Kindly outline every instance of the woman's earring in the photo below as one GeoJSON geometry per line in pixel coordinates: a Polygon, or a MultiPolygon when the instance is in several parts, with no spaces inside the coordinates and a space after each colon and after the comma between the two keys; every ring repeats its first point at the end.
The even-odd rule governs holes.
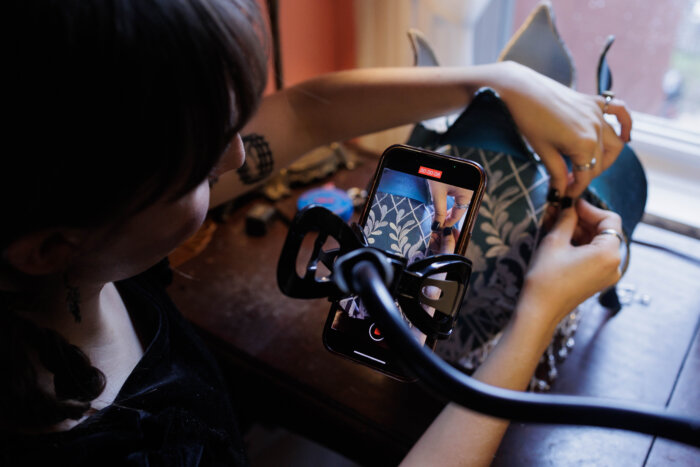
{"type": "Polygon", "coordinates": [[[80,304],[80,295],[78,287],[72,286],[69,282],[66,275],[64,278],[64,282],[66,289],[66,302],[68,310],[73,316],[76,323],[81,322],[81,316],[79,304],[80,304]]]}

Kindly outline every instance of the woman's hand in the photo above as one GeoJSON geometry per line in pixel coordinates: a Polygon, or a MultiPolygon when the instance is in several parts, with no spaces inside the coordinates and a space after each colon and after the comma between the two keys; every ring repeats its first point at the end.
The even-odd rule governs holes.
{"type": "Polygon", "coordinates": [[[434,207],[434,221],[440,228],[451,227],[458,223],[467,211],[472,196],[472,192],[466,189],[450,185],[432,180],[428,180],[429,187],[431,194],[434,207]],[[447,208],[447,196],[454,196],[455,202],[448,212],[447,208]]]}
{"type": "Polygon", "coordinates": [[[460,230],[456,227],[445,227],[431,233],[430,242],[428,249],[428,254],[434,255],[441,254],[451,254],[455,253],[456,244],[460,234],[460,230]]]}
{"type": "Polygon", "coordinates": [[[593,179],[614,162],[623,147],[623,142],[629,142],[632,123],[628,109],[622,101],[614,99],[606,105],[604,97],[582,94],[528,68],[513,62],[500,63],[501,69],[499,78],[495,76],[493,85],[507,105],[519,129],[546,166],[551,176],[550,184],[561,196],[578,197],[593,179]],[[595,158],[596,164],[589,170],[575,170],[570,175],[562,155],[568,156],[575,166],[589,164],[595,158]],[[606,113],[615,115],[621,127],[619,136],[603,117],[604,108],[606,113]]]}
{"type": "MultiPolygon", "coordinates": [[[[617,214],[596,208],[580,199],[575,207],[563,210],[553,229],[541,242],[526,278],[514,317],[505,328],[496,346],[473,375],[477,379],[492,385],[515,390],[525,390],[544,351],[550,342],[557,323],[578,304],[596,292],[615,283],[619,276],[619,241],[615,235],[600,234],[606,229],[620,230],[620,219],[617,214]]],[[[441,465],[489,465],[508,425],[507,421],[471,412],[454,403],[449,403],[412,449],[402,464],[406,466],[441,465]]]]}
{"type": "Polygon", "coordinates": [[[595,207],[580,198],[574,208],[564,209],[551,231],[545,236],[536,251],[521,292],[517,314],[526,314],[525,319],[542,323],[549,326],[552,331],[558,322],[579,304],[597,292],[615,284],[620,279],[620,241],[616,236],[601,233],[609,228],[622,233],[620,216],[615,213],[595,207]]]}

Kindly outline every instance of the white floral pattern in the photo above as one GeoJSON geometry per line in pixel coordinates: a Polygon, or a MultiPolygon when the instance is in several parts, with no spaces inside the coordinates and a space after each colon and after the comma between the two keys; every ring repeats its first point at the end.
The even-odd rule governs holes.
{"type": "MultiPolygon", "coordinates": [[[[434,210],[433,206],[411,198],[383,192],[377,192],[375,196],[363,230],[369,245],[408,258],[409,264],[424,257],[429,244],[434,210]]],[[[341,300],[341,305],[345,310],[350,318],[361,319],[367,319],[369,314],[359,301],[352,299],[341,300]]]]}
{"type": "Polygon", "coordinates": [[[377,192],[370,210],[364,229],[369,245],[408,258],[408,264],[424,257],[429,244],[431,232],[430,227],[433,217],[433,206],[407,197],[381,192],[377,192]]]}
{"type": "MultiPolygon", "coordinates": [[[[461,309],[454,334],[449,340],[441,342],[436,351],[443,357],[459,364],[469,372],[477,368],[497,341],[503,328],[511,318],[523,283],[524,276],[539,238],[541,217],[546,205],[549,177],[544,167],[536,162],[520,160],[505,154],[481,149],[469,148],[458,154],[457,148],[451,148],[452,154],[479,162],[487,173],[487,186],[466,256],[473,262],[471,281],[461,309]]],[[[550,361],[548,357],[555,354],[563,359],[561,348],[570,348],[573,344],[572,336],[580,315],[574,311],[560,326],[542,361],[549,372],[548,378],[533,377],[530,388],[537,390],[549,389],[549,383],[556,375],[555,361],[550,361]]]]}

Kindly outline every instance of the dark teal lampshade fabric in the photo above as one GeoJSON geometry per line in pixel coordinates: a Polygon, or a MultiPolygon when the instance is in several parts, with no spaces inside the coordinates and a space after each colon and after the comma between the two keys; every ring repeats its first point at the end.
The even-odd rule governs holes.
{"type": "MultiPolygon", "coordinates": [[[[406,144],[436,150],[476,161],[484,167],[487,175],[487,187],[466,255],[473,263],[472,278],[453,337],[439,346],[437,351],[452,362],[461,362],[468,370],[477,367],[479,362],[474,356],[481,355],[506,324],[513,313],[528,265],[541,234],[540,227],[549,187],[549,176],[544,166],[522,138],[506,106],[494,91],[483,88],[445,133],[439,134],[417,124],[406,144]]],[[[591,183],[584,196],[597,206],[613,210],[622,216],[625,235],[630,238],[643,213],[646,202],[647,184],[643,168],[633,150],[626,146],[615,163],[591,183]]],[[[560,336],[564,346],[573,331],[566,319],[560,326],[560,336]]]]}

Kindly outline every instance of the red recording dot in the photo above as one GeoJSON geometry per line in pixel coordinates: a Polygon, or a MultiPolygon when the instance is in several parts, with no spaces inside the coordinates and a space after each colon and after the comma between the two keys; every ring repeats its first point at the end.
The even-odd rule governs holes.
{"type": "Polygon", "coordinates": [[[369,328],[369,336],[373,341],[378,342],[382,341],[384,338],[382,334],[378,328],[377,327],[375,323],[372,323],[369,328]]]}

